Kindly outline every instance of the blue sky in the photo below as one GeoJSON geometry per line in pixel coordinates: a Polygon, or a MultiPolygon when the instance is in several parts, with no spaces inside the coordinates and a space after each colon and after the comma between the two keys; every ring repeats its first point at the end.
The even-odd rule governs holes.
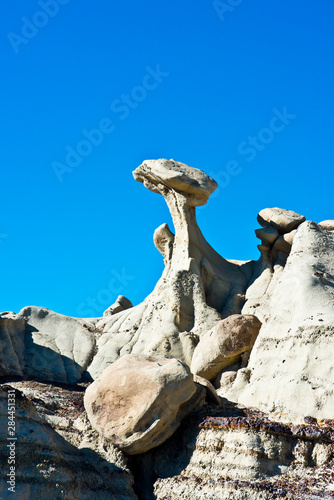
{"type": "Polygon", "coordinates": [[[217,180],[219,188],[207,205],[198,210],[198,221],[203,233],[213,247],[226,258],[257,259],[256,215],[262,208],[276,206],[294,210],[315,221],[334,218],[333,201],[333,28],[334,4],[330,2],[273,0],[266,2],[255,0],[231,0],[218,2],[170,1],[133,1],[121,2],[77,0],[3,0],[0,24],[2,119],[0,123],[2,184],[0,237],[1,273],[0,310],[18,311],[26,305],[44,306],[64,314],[76,316],[98,316],[122,293],[136,305],[152,290],[163,269],[162,257],[153,245],[153,232],[161,223],[171,221],[163,199],[133,180],[132,172],[144,159],[172,158],[202,169],[217,180]]]}

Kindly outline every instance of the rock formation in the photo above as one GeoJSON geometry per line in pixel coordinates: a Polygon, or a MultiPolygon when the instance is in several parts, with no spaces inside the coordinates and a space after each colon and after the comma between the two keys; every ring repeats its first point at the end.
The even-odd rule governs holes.
{"type": "MultiPolygon", "coordinates": [[[[259,261],[229,261],[218,255],[206,241],[196,222],[196,206],[204,205],[217,186],[214,180],[203,172],[173,160],[147,160],[134,171],[134,178],[150,190],[164,196],[172,216],[175,235],[165,223],[154,232],[154,243],[164,259],[165,269],[151,294],[136,307],[122,295],[98,318],[70,318],[41,307],[26,307],[17,314],[10,312],[0,314],[0,429],[8,429],[9,393],[15,400],[15,431],[17,438],[15,469],[15,492],[19,498],[90,499],[212,499],[269,500],[279,498],[334,499],[334,221],[311,222],[295,212],[274,207],[262,210],[257,217],[261,227],[254,232],[261,241],[259,261]]],[[[7,433],[1,436],[2,478],[8,473],[7,433]]],[[[8,498],[8,484],[0,482],[0,497],[8,498]]]]}
{"type": "Polygon", "coordinates": [[[180,359],[190,364],[193,351],[201,333],[213,327],[219,320],[232,314],[240,313],[244,300],[244,295],[251,270],[252,263],[239,265],[226,260],[216,253],[203,236],[197,224],[195,210],[197,206],[204,205],[217,186],[216,182],[201,171],[174,160],[147,160],[134,171],[134,178],[150,190],[164,196],[173,219],[175,234],[164,224],[157,229],[154,236],[155,245],[165,258],[165,269],[155,288],[142,304],[113,316],[110,320],[97,323],[97,327],[103,328],[103,335],[97,342],[98,352],[90,368],[90,372],[95,379],[106,367],[120,356],[131,353],[137,354],[156,355],[180,359]]]}
{"type": "Polygon", "coordinates": [[[297,230],[287,263],[273,291],[268,297],[265,320],[251,354],[248,366],[239,373],[231,390],[225,394],[227,398],[274,412],[286,413],[286,417],[296,419],[301,418],[308,414],[318,418],[332,418],[334,412],[334,233],[313,222],[304,222],[297,230]]]}
{"type": "Polygon", "coordinates": [[[16,316],[13,312],[0,314],[0,343],[3,355],[0,360],[0,375],[19,376],[25,378],[30,378],[44,382],[73,383],[79,382],[84,377],[92,379],[86,370],[93,357],[96,342],[93,330],[93,321],[91,322],[65,316],[41,307],[25,307],[16,316]]]}

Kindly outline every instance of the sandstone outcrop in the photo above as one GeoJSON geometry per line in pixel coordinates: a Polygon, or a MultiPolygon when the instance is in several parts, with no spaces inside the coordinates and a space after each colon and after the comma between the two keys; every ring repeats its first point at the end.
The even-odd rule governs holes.
{"type": "Polygon", "coordinates": [[[334,233],[313,222],[305,222],[298,229],[293,241],[292,249],[284,269],[269,299],[265,320],[250,356],[247,378],[244,372],[239,373],[231,390],[227,392],[226,397],[246,405],[252,405],[269,411],[285,413],[287,418],[300,419],[307,414],[319,418],[332,418],[334,411],[334,260],[334,233]]]}
{"type": "Polygon", "coordinates": [[[134,178],[152,191],[164,196],[173,219],[175,236],[165,223],[157,229],[154,240],[158,249],[164,257],[166,267],[153,292],[146,298],[144,302],[133,308],[113,315],[108,322],[98,323],[103,329],[103,334],[97,343],[98,351],[89,369],[94,378],[100,375],[105,368],[121,356],[131,353],[135,354],[156,355],[183,360],[190,365],[193,351],[200,335],[211,328],[222,318],[240,312],[244,302],[244,295],[249,278],[252,273],[252,262],[238,263],[229,262],[216,253],[206,241],[197,225],[195,212],[196,206],[204,205],[217,186],[216,182],[202,171],[173,160],[147,160],[134,171],[134,178]]]}
{"type": "Polygon", "coordinates": [[[91,377],[86,370],[93,357],[95,345],[95,337],[92,332],[93,325],[77,318],[71,318],[40,307],[24,307],[17,316],[13,313],[4,313],[0,315],[0,344],[2,348],[2,354],[0,362],[0,375],[5,376],[18,376],[37,380],[64,383],[75,383],[81,380],[83,376],[91,377]]]}
{"type": "MultiPolygon", "coordinates": [[[[202,408],[185,419],[181,427],[169,440],[156,450],[152,450],[151,460],[154,480],[154,492],[156,500],[186,500],[190,499],[200,500],[204,498],[230,500],[270,500],[282,498],[301,500],[314,499],[333,499],[334,431],[334,422],[320,423],[308,419],[300,425],[282,424],[262,413],[225,402],[221,409],[213,409],[209,407],[202,408]]],[[[149,473],[148,468],[143,468],[142,474],[149,473]]]]}
{"type": "Polygon", "coordinates": [[[149,358],[133,355],[125,355],[104,370],[101,376],[90,385],[86,391],[84,401],[87,414],[92,425],[102,435],[128,453],[133,454],[143,453],[165,441],[176,429],[180,424],[181,419],[198,404],[203,394],[202,389],[198,391],[189,370],[186,365],[175,359],[149,358]]]}
{"type": "Polygon", "coordinates": [[[215,379],[219,373],[225,368],[237,362],[240,358],[241,354],[252,349],[260,329],[261,323],[255,316],[249,315],[232,315],[227,318],[217,323],[214,328],[202,335],[198,344],[195,348],[191,364],[191,372],[209,380],[215,379]]]}
{"type": "MultiPolygon", "coordinates": [[[[310,222],[298,213],[276,207],[262,210],[257,218],[262,228],[256,229],[261,257],[256,261],[232,261],[219,256],[205,240],[196,222],[196,206],[204,205],[216,187],[215,181],[203,172],[173,160],[147,160],[134,171],[134,178],[150,190],[164,196],[173,219],[174,232],[164,223],[154,233],[153,242],[164,259],[165,269],[152,293],[136,307],[122,295],[104,313],[102,318],[70,318],[41,307],[26,307],[18,313],[0,313],[0,376],[3,384],[0,388],[0,428],[8,429],[8,392],[15,388],[16,433],[19,439],[16,493],[21,498],[133,499],[137,498],[176,499],[210,499],[271,500],[279,498],[334,498],[334,221],[310,222]]],[[[1,475],[7,477],[7,435],[1,437],[1,475]]],[[[0,483],[0,497],[8,498],[7,484],[0,483]]]]}
{"type": "Polygon", "coordinates": [[[292,247],[293,240],[297,232],[298,227],[305,221],[305,217],[292,211],[281,209],[276,207],[262,210],[258,215],[257,220],[263,227],[254,231],[262,243],[258,247],[261,253],[260,259],[256,262],[254,262],[252,275],[249,281],[245,295],[245,303],[242,309],[242,313],[257,315],[261,322],[266,321],[268,314],[268,307],[274,289],[279,281],[292,247]]]}

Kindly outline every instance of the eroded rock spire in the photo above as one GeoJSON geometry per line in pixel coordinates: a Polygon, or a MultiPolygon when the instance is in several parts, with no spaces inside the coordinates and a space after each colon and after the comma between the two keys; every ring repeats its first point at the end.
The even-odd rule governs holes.
{"type": "Polygon", "coordinates": [[[250,270],[242,263],[230,262],[221,257],[206,241],[197,224],[195,210],[197,206],[205,205],[209,197],[217,186],[216,182],[202,171],[173,160],[160,159],[144,161],[133,173],[135,179],[153,192],[161,194],[165,199],[172,217],[175,231],[175,236],[165,223],[156,230],[154,237],[155,244],[164,257],[165,269],[153,292],[140,305],[107,318],[103,318],[99,325],[104,333],[99,342],[99,352],[95,357],[91,367],[91,373],[96,377],[107,366],[121,355],[131,353],[151,355],[158,354],[167,357],[175,357],[190,363],[192,354],[200,335],[212,327],[222,318],[241,311],[250,270]]]}

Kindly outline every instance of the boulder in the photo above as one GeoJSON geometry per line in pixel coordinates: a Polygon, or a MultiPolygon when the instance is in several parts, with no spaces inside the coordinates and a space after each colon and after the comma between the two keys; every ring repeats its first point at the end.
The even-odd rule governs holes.
{"type": "Polygon", "coordinates": [[[289,232],[298,227],[301,223],[305,221],[305,217],[293,211],[276,207],[272,208],[267,208],[260,211],[258,215],[257,219],[259,223],[262,227],[266,227],[271,226],[277,229],[279,233],[283,234],[289,232]]]}
{"type": "Polygon", "coordinates": [[[201,170],[191,167],[183,163],[172,160],[159,159],[157,160],[147,160],[136,169],[133,173],[135,180],[143,183],[145,187],[154,192],[161,194],[161,189],[163,185],[169,191],[180,192],[186,194],[187,205],[192,207],[204,205],[214,190],[217,189],[217,183],[210,177],[201,170]]]}
{"type": "Polygon", "coordinates": [[[252,349],[260,329],[261,323],[258,318],[252,315],[233,315],[219,322],[216,326],[201,336],[200,340],[195,349],[191,364],[191,372],[212,381],[223,369],[235,363],[243,352],[252,349]]]}
{"type": "Polygon", "coordinates": [[[321,222],[318,224],[328,230],[334,230],[334,220],[326,220],[321,222]]]}
{"type": "Polygon", "coordinates": [[[93,427],[106,438],[128,453],[133,454],[143,453],[159,445],[172,435],[179,425],[182,418],[196,406],[203,395],[204,388],[197,389],[189,370],[187,366],[177,359],[168,359],[138,356],[130,354],[122,357],[105,369],[101,376],[87,388],[84,399],[85,408],[89,419],[93,427]]]}

